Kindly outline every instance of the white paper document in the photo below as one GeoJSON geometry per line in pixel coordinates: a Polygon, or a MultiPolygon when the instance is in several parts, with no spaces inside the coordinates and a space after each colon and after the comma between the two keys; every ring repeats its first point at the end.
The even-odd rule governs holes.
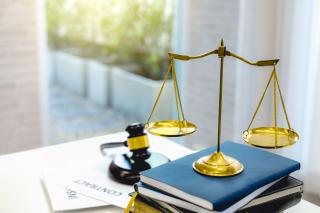
{"type": "Polygon", "coordinates": [[[80,209],[88,208],[105,206],[109,205],[108,203],[97,200],[87,197],[69,189],[51,184],[53,183],[46,182],[45,185],[47,191],[50,198],[52,209],[55,211],[62,211],[80,209]]]}
{"type": "Polygon", "coordinates": [[[134,191],[133,187],[121,184],[114,181],[105,174],[96,171],[76,172],[66,171],[62,170],[49,169],[44,172],[43,179],[46,187],[54,210],[57,211],[86,208],[113,205],[123,208],[125,208],[130,199],[129,193],[134,191]]]}

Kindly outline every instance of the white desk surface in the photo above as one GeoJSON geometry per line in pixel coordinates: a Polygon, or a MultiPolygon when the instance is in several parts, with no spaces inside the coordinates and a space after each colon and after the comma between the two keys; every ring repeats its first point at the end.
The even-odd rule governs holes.
{"type": "MultiPolygon", "coordinates": [[[[100,162],[99,165],[93,165],[103,172],[107,171],[106,159],[101,154],[99,148],[100,144],[110,141],[121,141],[126,139],[127,133],[119,133],[115,134],[98,137],[42,148],[16,153],[0,156],[0,213],[45,213],[52,212],[49,201],[41,183],[40,178],[44,168],[55,166],[56,167],[63,167],[66,163],[71,162],[100,162]]],[[[172,143],[166,139],[150,135],[151,147],[161,153],[165,153],[168,157],[173,159],[181,157],[181,153],[189,152],[189,150],[179,145],[172,143]]],[[[306,201],[302,200],[299,204],[287,210],[286,213],[320,212],[320,208],[306,201]]],[[[112,206],[98,208],[72,211],[67,212],[114,213],[123,212],[123,209],[112,206]]]]}

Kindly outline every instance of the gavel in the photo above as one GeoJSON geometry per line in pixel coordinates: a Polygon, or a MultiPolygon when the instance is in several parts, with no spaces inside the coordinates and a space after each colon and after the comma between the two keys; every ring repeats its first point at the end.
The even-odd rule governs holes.
{"type": "Polygon", "coordinates": [[[144,124],[138,123],[134,123],[126,127],[125,131],[129,133],[126,141],[118,142],[111,142],[103,144],[100,147],[101,150],[125,146],[131,151],[124,154],[118,154],[112,161],[109,167],[109,171],[112,177],[118,182],[130,185],[140,181],[140,172],[160,165],[166,163],[170,161],[167,157],[159,153],[153,152],[148,151],[149,146],[150,148],[148,135],[144,132],[144,124]]]}

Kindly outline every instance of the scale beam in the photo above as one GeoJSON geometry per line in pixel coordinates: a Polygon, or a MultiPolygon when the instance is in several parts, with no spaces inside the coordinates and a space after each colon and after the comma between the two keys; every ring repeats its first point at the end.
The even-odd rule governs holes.
{"type": "Polygon", "coordinates": [[[227,51],[227,55],[230,56],[231,56],[240,60],[250,65],[259,66],[274,66],[278,63],[279,59],[263,60],[255,62],[252,62],[236,54],[229,51],[227,51]]]}
{"type": "Polygon", "coordinates": [[[219,54],[219,49],[217,49],[212,51],[198,55],[193,56],[177,54],[173,53],[168,53],[169,59],[175,59],[185,61],[202,58],[207,56],[215,54],[219,55],[219,57],[230,56],[240,60],[250,65],[257,66],[275,66],[279,61],[279,59],[263,60],[252,62],[236,54],[226,50],[223,50],[222,56],[220,52],[219,54]]]}
{"type": "Polygon", "coordinates": [[[174,59],[186,61],[194,59],[202,58],[213,54],[218,54],[218,50],[214,50],[200,55],[193,56],[183,55],[172,53],[168,53],[169,59],[174,59]]]}

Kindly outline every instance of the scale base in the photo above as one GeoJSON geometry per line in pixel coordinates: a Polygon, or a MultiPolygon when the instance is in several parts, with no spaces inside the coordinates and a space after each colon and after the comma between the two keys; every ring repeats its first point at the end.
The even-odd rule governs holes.
{"type": "Polygon", "coordinates": [[[218,176],[220,177],[237,175],[243,171],[244,167],[239,161],[229,156],[224,155],[222,152],[216,152],[211,155],[205,156],[199,159],[193,163],[193,167],[195,171],[201,174],[208,176],[218,176]]]}
{"type": "Polygon", "coordinates": [[[128,153],[119,155],[117,155],[111,163],[109,167],[109,171],[114,180],[116,180],[116,181],[124,184],[131,185],[140,181],[140,175],[139,173],[143,171],[160,165],[166,163],[170,161],[167,157],[159,153],[151,152],[151,156],[148,159],[144,160],[133,161],[130,156],[132,155],[132,153],[128,153]]]}

